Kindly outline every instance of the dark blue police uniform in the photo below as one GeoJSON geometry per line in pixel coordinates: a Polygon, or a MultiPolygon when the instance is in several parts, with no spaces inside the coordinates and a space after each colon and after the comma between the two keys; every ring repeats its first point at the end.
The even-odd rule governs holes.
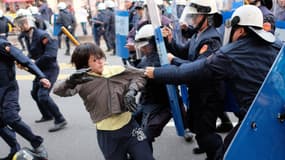
{"type": "MultiPolygon", "coordinates": [[[[277,55],[282,45],[280,42],[270,43],[265,41],[257,36],[252,36],[248,35],[240,39],[227,45],[222,47],[216,52],[206,59],[197,60],[197,61],[180,65],[179,67],[173,66],[155,69],[154,74],[155,78],[166,83],[200,83],[206,81],[221,80],[225,80],[236,99],[237,104],[240,108],[236,114],[241,122],[255,97],[277,55]]],[[[235,133],[233,132],[232,136],[229,139],[226,145],[230,142],[235,133]]],[[[235,128],[237,128],[238,124],[235,128]]]]}
{"type": "MultiPolygon", "coordinates": [[[[165,125],[168,123],[172,116],[170,109],[168,94],[165,85],[157,81],[152,79],[148,79],[146,84],[144,88],[141,92],[139,103],[139,107],[140,109],[137,114],[136,112],[137,120],[140,116],[139,122],[145,133],[148,141],[152,149],[152,144],[156,137],[160,136],[165,125]]],[[[136,67],[139,68],[144,68],[150,66],[159,67],[160,65],[159,56],[157,52],[153,52],[148,55],[143,56],[140,62],[136,67]]]]}
{"type": "Polygon", "coordinates": [[[28,69],[29,72],[33,74],[38,78],[44,78],[45,76],[33,62],[28,58],[18,49],[14,47],[7,41],[3,39],[0,39],[0,56],[1,54],[0,63],[0,75],[2,75],[0,78],[0,98],[1,96],[0,103],[0,130],[0,134],[2,138],[6,141],[11,148],[11,152],[15,152],[20,148],[16,141],[14,133],[6,128],[7,125],[20,135],[30,142],[33,147],[36,148],[40,146],[43,142],[43,138],[34,134],[28,125],[24,123],[19,115],[20,107],[18,102],[19,96],[19,91],[18,84],[15,77],[15,66],[14,61],[16,61],[28,69]],[[9,53],[4,49],[6,46],[10,46],[10,51],[9,53]]]}
{"type": "MultiPolygon", "coordinates": [[[[190,106],[187,112],[187,123],[189,128],[192,132],[197,133],[195,137],[200,148],[206,152],[208,158],[211,159],[214,157],[218,157],[222,154],[223,146],[223,142],[221,136],[217,134],[215,130],[216,126],[217,117],[223,112],[224,100],[224,84],[222,81],[206,80],[202,80],[197,83],[193,81],[187,83],[190,106]]],[[[168,48],[170,52],[177,56],[183,58],[174,58],[172,63],[179,66],[190,61],[195,61],[199,59],[205,59],[221,47],[221,36],[213,26],[210,26],[200,33],[195,33],[187,43],[183,44],[179,44],[174,41],[170,44],[168,48]]]]}
{"type": "MultiPolygon", "coordinates": [[[[59,67],[57,61],[57,54],[58,48],[56,40],[52,39],[48,33],[42,30],[33,28],[33,33],[31,39],[27,34],[25,37],[26,44],[29,52],[28,56],[35,61],[35,63],[41,70],[46,76],[46,77],[51,83],[52,86],[57,79],[59,72],[59,67]],[[48,39],[47,45],[42,43],[43,39],[48,39]]],[[[36,102],[43,117],[43,119],[48,119],[55,118],[55,124],[59,124],[65,120],[58,107],[50,96],[51,88],[47,89],[40,84],[39,78],[36,77],[33,82],[33,87],[31,93],[32,97],[36,102]]]]}

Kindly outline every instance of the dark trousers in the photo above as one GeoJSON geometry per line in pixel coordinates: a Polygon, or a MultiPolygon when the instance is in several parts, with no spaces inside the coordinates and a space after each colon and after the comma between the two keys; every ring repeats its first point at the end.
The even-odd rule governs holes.
{"type": "Polygon", "coordinates": [[[82,30],[84,35],[88,35],[87,34],[86,22],[81,22],[81,24],[82,30]]]}
{"type": "Polygon", "coordinates": [[[100,148],[106,160],[125,160],[127,156],[127,153],[129,153],[133,159],[138,160],[154,160],[151,150],[147,142],[146,137],[143,132],[135,120],[132,119],[128,124],[120,129],[113,131],[107,131],[97,130],[97,138],[99,145],[100,148]]]}
{"type": "Polygon", "coordinates": [[[5,126],[4,126],[0,128],[0,135],[7,144],[9,145],[10,149],[10,154],[13,154],[20,150],[20,146],[16,139],[16,135],[15,131],[14,131],[9,128],[5,126]]]}
{"type": "MultiPolygon", "coordinates": [[[[16,81],[11,81],[5,88],[1,88],[1,89],[5,89],[5,91],[0,93],[4,93],[5,94],[1,94],[1,123],[1,128],[3,128],[7,126],[7,125],[20,135],[30,142],[33,147],[36,148],[43,142],[43,138],[34,134],[29,126],[21,120],[21,118],[18,113],[20,109],[19,103],[18,102],[19,98],[19,94],[18,85],[16,81]]],[[[12,139],[10,134],[10,136],[8,144],[13,144],[15,140],[14,138],[12,139]]]]}
{"type": "Polygon", "coordinates": [[[207,156],[207,160],[221,160],[223,156],[223,150],[224,148],[223,141],[220,135],[219,135],[215,132],[216,126],[216,122],[217,118],[220,113],[221,112],[216,112],[213,110],[203,110],[192,107],[188,110],[189,122],[190,130],[194,132],[196,135],[195,137],[197,141],[198,146],[202,149],[205,150],[207,156]]]}
{"type": "MultiPolygon", "coordinates": [[[[59,109],[57,105],[50,96],[50,93],[51,89],[44,88],[38,80],[34,80],[32,89],[31,94],[37,105],[41,113],[43,118],[49,119],[53,117],[55,118],[55,124],[63,122],[65,120],[59,109]]],[[[51,83],[53,84],[52,80],[51,83]]]]}
{"type": "MultiPolygon", "coordinates": [[[[66,53],[70,53],[70,40],[66,35],[65,37],[66,49],[66,53]]],[[[64,32],[60,31],[57,37],[58,37],[58,47],[61,48],[61,37],[63,33],[64,32]]],[[[68,29],[69,32],[73,35],[74,35],[74,29],[68,29]]]]}

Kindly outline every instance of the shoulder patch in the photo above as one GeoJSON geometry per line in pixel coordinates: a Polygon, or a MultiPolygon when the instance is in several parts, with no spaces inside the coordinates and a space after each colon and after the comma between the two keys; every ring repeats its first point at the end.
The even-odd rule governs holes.
{"type": "Polygon", "coordinates": [[[42,39],[42,44],[46,45],[48,42],[49,41],[48,38],[47,39],[46,37],[42,39]]]}
{"type": "Polygon", "coordinates": [[[208,45],[205,44],[200,48],[199,53],[200,54],[201,54],[205,53],[208,49],[208,45]]]}

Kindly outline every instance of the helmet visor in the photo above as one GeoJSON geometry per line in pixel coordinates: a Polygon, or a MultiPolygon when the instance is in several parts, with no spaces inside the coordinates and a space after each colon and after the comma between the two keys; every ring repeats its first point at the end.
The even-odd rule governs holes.
{"type": "Polygon", "coordinates": [[[185,17],[184,23],[185,22],[189,25],[195,27],[197,23],[198,22],[196,22],[199,15],[200,14],[187,14],[185,17]]]}
{"type": "Polygon", "coordinates": [[[142,59],[140,58],[144,55],[143,54],[141,50],[141,48],[148,45],[150,43],[147,41],[141,41],[139,42],[135,42],[136,56],[137,59],[142,59]]]}

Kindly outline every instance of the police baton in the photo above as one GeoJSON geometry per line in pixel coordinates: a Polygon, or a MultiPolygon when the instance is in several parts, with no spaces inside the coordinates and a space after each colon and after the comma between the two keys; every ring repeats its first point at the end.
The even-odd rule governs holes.
{"type": "Polygon", "coordinates": [[[61,30],[71,41],[74,45],[78,46],[81,44],[77,41],[79,40],[76,40],[74,36],[66,29],[67,28],[63,26],[62,25],[61,30]]]}

